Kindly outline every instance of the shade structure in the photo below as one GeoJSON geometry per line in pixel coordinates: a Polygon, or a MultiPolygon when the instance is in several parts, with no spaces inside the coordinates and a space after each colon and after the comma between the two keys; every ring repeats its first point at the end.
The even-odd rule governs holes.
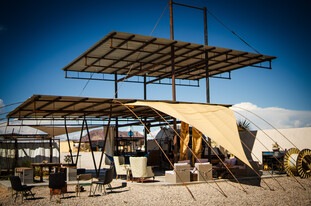
{"type": "MultiPolygon", "coordinates": [[[[53,137],[61,135],[66,134],[66,130],[65,127],[61,127],[45,126],[30,126],[32,127],[39,130],[44,132],[48,134],[49,134],[49,136],[53,137]]],[[[67,127],[67,132],[70,133],[81,131],[81,127],[67,127]]],[[[92,129],[96,127],[90,127],[87,129],[92,129]]],[[[86,129],[85,127],[84,130],[86,129]]]]}
{"type": "MultiPolygon", "coordinates": [[[[171,78],[172,70],[171,58],[174,58],[175,75],[175,79],[198,80],[207,76],[211,77],[230,72],[234,70],[250,66],[254,66],[264,68],[271,68],[271,65],[264,67],[260,64],[266,62],[270,62],[277,57],[223,48],[197,44],[161,38],[121,32],[112,31],[99,41],[62,69],[67,72],[83,72],[101,74],[117,74],[122,76],[116,82],[120,82],[135,76],[137,77],[147,75],[145,76],[152,78],[146,83],[150,83],[167,78],[171,78]],[[173,46],[174,57],[171,57],[172,48],[173,46]],[[205,67],[206,63],[208,66],[208,73],[205,67]]],[[[87,79],[97,79],[91,76],[87,79]]]]}
{"type": "Polygon", "coordinates": [[[225,107],[221,106],[205,105],[201,104],[181,103],[150,102],[146,101],[136,101],[138,102],[128,104],[134,106],[149,106],[189,124],[196,128],[204,134],[229,151],[242,161],[247,165],[252,168],[244,152],[238,132],[236,121],[233,111],[225,107]]]}

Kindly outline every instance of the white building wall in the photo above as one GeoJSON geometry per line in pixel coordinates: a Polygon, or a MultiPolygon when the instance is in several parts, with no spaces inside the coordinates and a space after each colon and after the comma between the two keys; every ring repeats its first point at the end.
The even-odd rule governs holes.
{"type": "MultiPolygon", "coordinates": [[[[240,132],[240,136],[242,141],[246,143],[250,149],[252,149],[253,154],[251,155],[253,160],[257,161],[256,155],[262,163],[262,151],[272,151],[272,146],[276,141],[280,146],[282,150],[293,148],[294,146],[279,133],[281,133],[293,143],[299,150],[306,149],[311,149],[311,127],[307,127],[305,128],[292,128],[288,129],[270,130],[254,131],[252,132],[258,140],[254,141],[254,137],[246,131],[240,132]],[[275,141],[273,141],[266,135],[268,135],[275,141]],[[262,141],[263,145],[260,143],[262,141]]],[[[244,148],[246,154],[249,158],[250,156],[249,152],[244,148]]]]}

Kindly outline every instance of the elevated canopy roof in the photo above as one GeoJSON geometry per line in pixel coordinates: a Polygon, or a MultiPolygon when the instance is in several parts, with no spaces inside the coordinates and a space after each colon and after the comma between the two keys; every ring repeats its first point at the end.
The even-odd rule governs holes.
{"type": "MultiPolygon", "coordinates": [[[[176,79],[198,80],[206,77],[206,71],[205,66],[206,62],[205,52],[207,52],[208,68],[210,77],[248,66],[254,66],[263,67],[259,63],[269,62],[276,57],[235,50],[178,41],[134,34],[112,31],[102,39],[69,64],[62,69],[65,71],[86,72],[104,74],[112,74],[125,75],[117,81],[121,81],[134,76],[145,76],[153,78],[147,83],[151,83],[166,78],[171,78],[172,69],[171,64],[171,46],[174,46],[174,62],[176,79]]],[[[270,64],[269,66],[263,68],[271,68],[270,64]]]]}
{"type": "MultiPolygon", "coordinates": [[[[34,95],[8,114],[6,118],[17,118],[23,120],[34,120],[38,119],[43,120],[68,118],[69,120],[88,118],[93,118],[99,120],[108,120],[110,113],[110,106],[111,108],[111,117],[114,118],[118,117],[119,119],[123,118],[136,120],[136,118],[125,106],[121,105],[136,102],[136,99],[119,99],[97,98],[82,97],[62,96],[38,95],[34,95]]],[[[148,118],[150,121],[154,120],[155,122],[162,121],[161,119],[153,110],[146,106],[139,106],[132,109],[141,118],[148,118]]],[[[162,113],[161,114],[168,119],[172,119],[169,115],[162,113]]],[[[165,102],[174,103],[171,101],[161,101],[165,102]]],[[[180,102],[174,102],[177,104],[180,102]]],[[[229,104],[224,106],[230,106],[229,104]]]]}

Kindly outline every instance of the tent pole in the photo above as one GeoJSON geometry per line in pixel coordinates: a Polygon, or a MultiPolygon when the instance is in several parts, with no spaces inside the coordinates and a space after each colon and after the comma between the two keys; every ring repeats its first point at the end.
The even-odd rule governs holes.
{"type": "Polygon", "coordinates": [[[70,155],[71,157],[71,161],[73,165],[74,163],[72,153],[71,147],[70,144],[69,136],[67,128],[66,119],[66,117],[64,117],[64,122],[66,134],[68,144],[69,148],[70,155]]]}
{"type": "Polygon", "coordinates": [[[110,110],[108,123],[105,135],[104,143],[102,147],[102,151],[100,161],[98,170],[97,175],[98,178],[99,176],[101,167],[103,156],[105,149],[105,147],[109,131],[110,127],[111,118],[112,112],[112,105],[110,105],[110,110]]]}

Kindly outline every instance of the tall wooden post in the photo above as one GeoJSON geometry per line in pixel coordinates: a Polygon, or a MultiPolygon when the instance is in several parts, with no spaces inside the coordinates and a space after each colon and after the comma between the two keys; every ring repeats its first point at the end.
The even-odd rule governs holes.
{"type": "MultiPolygon", "coordinates": [[[[210,93],[209,82],[209,78],[208,57],[208,53],[205,49],[205,58],[206,62],[205,66],[206,74],[206,102],[209,103],[210,103],[210,93]]],[[[205,45],[208,45],[207,21],[207,12],[206,7],[203,7],[204,19],[204,41],[205,45]]],[[[211,160],[211,149],[209,146],[208,151],[208,158],[210,162],[211,160]]],[[[211,144],[211,140],[208,136],[208,142],[210,146],[211,144]]]]}
{"type": "MultiPolygon", "coordinates": [[[[146,155],[148,151],[147,138],[147,131],[145,127],[144,130],[144,141],[145,149],[145,153],[146,155]]],[[[144,100],[148,99],[147,98],[147,84],[146,79],[147,81],[146,77],[146,73],[144,76],[144,100]]],[[[144,123],[146,126],[147,120],[147,118],[144,119],[144,123]]]]}
{"type": "MultiPolygon", "coordinates": [[[[119,149],[118,134],[118,117],[116,117],[115,120],[115,136],[116,140],[115,138],[116,148],[116,154],[119,155],[119,149]]],[[[118,90],[117,73],[115,73],[115,94],[114,98],[118,98],[118,90]]]]}
{"type": "MultiPolygon", "coordinates": [[[[176,99],[176,94],[175,75],[175,66],[174,59],[175,61],[174,45],[172,45],[171,48],[171,60],[172,78],[172,99],[175,103],[176,99]]],[[[170,39],[173,40],[174,40],[174,35],[173,16],[173,1],[171,0],[169,0],[170,16],[170,39]]],[[[178,160],[178,147],[177,140],[177,136],[174,132],[174,138],[173,142],[174,148],[173,155],[174,153],[174,162],[177,162],[178,160]]],[[[173,119],[174,122],[173,127],[176,132],[177,129],[176,118],[173,119]]]]}

